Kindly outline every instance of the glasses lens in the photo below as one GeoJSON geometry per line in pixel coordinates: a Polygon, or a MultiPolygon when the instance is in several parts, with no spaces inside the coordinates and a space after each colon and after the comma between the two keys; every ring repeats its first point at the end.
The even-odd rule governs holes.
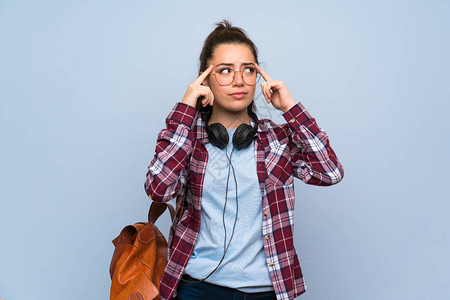
{"type": "Polygon", "coordinates": [[[259,80],[259,74],[256,69],[257,68],[251,67],[246,67],[246,68],[242,70],[243,79],[246,84],[249,85],[255,85],[259,80]]]}
{"type": "Polygon", "coordinates": [[[221,85],[230,85],[232,82],[234,78],[234,71],[230,69],[226,71],[228,72],[220,73],[216,73],[215,75],[217,82],[221,85]]]}
{"type": "Polygon", "coordinates": [[[246,68],[242,73],[244,82],[248,85],[254,85],[258,82],[260,78],[260,74],[257,72],[255,68],[246,68]]]}

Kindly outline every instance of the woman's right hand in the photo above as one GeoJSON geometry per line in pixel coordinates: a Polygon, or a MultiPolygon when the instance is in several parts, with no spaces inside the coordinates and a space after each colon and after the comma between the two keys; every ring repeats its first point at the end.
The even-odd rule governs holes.
{"type": "Polygon", "coordinates": [[[202,96],[204,97],[202,100],[202,106],[204,107],[208,104],[212,106],[214,100],[214,96],[211,90],[208,86],[201,85],[202,83],[207,77],[213,69],[213,65],[210,65],[205,71],[201,73],[199,77],[192,83],[189,85],[187,90],[181,102],[196,108],[197,103],[197,99],[202,96]]]}

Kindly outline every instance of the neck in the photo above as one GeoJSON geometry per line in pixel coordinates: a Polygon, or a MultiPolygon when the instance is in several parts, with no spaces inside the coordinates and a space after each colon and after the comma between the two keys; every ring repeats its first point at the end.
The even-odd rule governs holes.
{"type": "Polygon", "coordinates": [[[213,109],[211,117],[208,124],[219,123],[223,124],[227,130],[230,129],[236,128],[243,123],[248,124],[250,123],[250,118],[247,112],[247,110],[239,112],[232,112],[220,111],[216,109],[213,109]]]}

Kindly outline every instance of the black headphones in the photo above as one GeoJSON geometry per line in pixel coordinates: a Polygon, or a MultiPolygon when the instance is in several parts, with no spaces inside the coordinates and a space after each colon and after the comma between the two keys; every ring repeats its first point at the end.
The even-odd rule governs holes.
{"type": "MultiPolygon", "coordinates": [[[[244,123],[239,126],[234,133],[232,142],[234,147],[239,150],[246,148],[252,143],[256,135],[258,126],[258,119],[255,113],[249,111],[249,116],[252,118],[256,125],[252,126],[244,123]]],[[[205,116],[205,129],[208,135],[210,142],[215,146],[223,150],[228,144],[229,138],[227,130],[223,125],[219,123],[215,123],[208,125],[209,120],[211,116],[211,112],[205,116]]]]}

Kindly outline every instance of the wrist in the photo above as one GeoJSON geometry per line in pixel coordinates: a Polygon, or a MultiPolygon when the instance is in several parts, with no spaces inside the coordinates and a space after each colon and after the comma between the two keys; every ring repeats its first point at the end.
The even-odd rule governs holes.
{"type": "Polygon", "coordinates": [[[196,107],[191,99],[189,99],[183,98],[181,102],[182,103],[190,106],[194,108],[196,108],[196,107]]]}
{"type": "Polygon", "coordinates": [[[295,101],[296,100],[291,99],[293,100],[288,102],[290,103],[288,104],[282,108],[283,113],[285,113],[291,109],[291,108],[297,104],[295,101]]]}

